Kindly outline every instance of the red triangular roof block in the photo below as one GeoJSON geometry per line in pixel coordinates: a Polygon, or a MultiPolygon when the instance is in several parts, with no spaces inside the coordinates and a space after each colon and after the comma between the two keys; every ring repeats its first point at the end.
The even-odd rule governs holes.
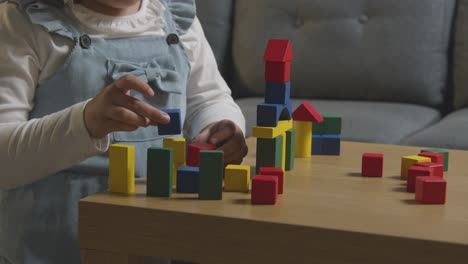
{"type": "Polygon", "coordinates": [[[293,112],[292,116],[293,120],[298,121],[320,122],[324,121],[323,120],[323,117],[318,113],[310,103],[306,102],[304,102],[293,112]]]}
{"type": "Polygon", "coordinates": [[[291,43],[289,40],[285,39],[271,39],[273,40],[269,40],[264,56],[264,60],[268,62],[288,62],[293,60],[293,57],[291,43]]]}

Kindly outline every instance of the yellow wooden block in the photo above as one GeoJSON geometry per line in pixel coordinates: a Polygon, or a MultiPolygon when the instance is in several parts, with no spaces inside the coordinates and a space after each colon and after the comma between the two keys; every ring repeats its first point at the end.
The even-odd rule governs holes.
{"type": "Polygon", "coordinates": [[[109,147],[109,192],[128,194],[133,194],[135,191],[135,168],[134,163],[135,161],[134,146],[130,145],[114,144],[109,147]]]}
{"type": "Polygon", "coordinates": [[[295,148],[295,157],[298,158],[310,158],[311,156],[312,138],[312,122],[306,121],[294,121],[294,127],[296,131],[295,148]]]}
{"type": "Polygon", "coordinates": [[[267,127],[257,126],[253,127],[253,129],[252,133],[253,137],[260,138],[270,139],[275,138],[280,135],[291,129],[293,127],[293,123],[292,120],[281,120],[278,122],[278,126],[274,127],[267,127]]]}
{"type": "Polygon", "coordinates": [[[186,142],[185,138],[165,138],[163,141],[163,147],[165,148],[169,148],[173,149],[173,157],[174,163],[185,163],[186,161],[186,142]]]}
{"type": "Polygon", "coordinates": [[[424,157],[416,155],[412,155],[410,156],[406,156],[402,157],[401,166],[401,177],[402,179],[406,179],[407,178],[408,170],[410,167],[416,163],[421,162],[431,162],[431,158],[427,157],[424,157]]]}
{"type": "Polygon", "coordinates": [[[233,192],[248,192],[250,187],[250,166],[244,165],[229,165],[225,168],[224,185],[224,191],[233,192]]]}

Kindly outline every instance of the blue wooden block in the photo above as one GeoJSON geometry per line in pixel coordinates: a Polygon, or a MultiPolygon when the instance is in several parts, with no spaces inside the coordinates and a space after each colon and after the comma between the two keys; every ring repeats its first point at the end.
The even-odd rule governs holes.
{"type": "Polygon", "coordinates": [[[323,136],[321,135],[312,135],[312,155],[321,155],[322,151],[323,140],[323,136]]]}
{"type": "Polygon", "coordinates": [[[170,116],[171,120],[169,124],[159,124],[158,127],[158,131],[159,135],[177,135],[181,134],[182,125],[181,122],[181,114],[180,109],[161,109],[161,111],[165,112],[170,116]]]}
{"type": "Polygon", "coordinates": [[[320,155],[340,155],[340,150],[341,136],[336,134],[326,134],[322,135],[322,154],[320,155]]]}
{"type": "Polygon", "coordinates": [[[257,107],[257,126],[271,127],[275,127],[278,125],[278,121],[280,118],[281,113],[285,106],[284,105],[276,104],[258,104],[257,107]]]}
{"type": "Polygon", "coordinates": [[[200,168],[196,167],[184,166],[186,167],[182,167],[177,170],[177,177],[176,192],[181,193],[198,193],[199,189],[199,169],[200,168]]]}
{"type": "Polygon", "coordinates": [[[282,105],[288,104],[289,101],[290,103],[290,95],[291,85],[290,81],[281,83],[273,82],[267,82],[266,84],[265,95],[265,102],[269,104],[284,104],[282,105]]]}

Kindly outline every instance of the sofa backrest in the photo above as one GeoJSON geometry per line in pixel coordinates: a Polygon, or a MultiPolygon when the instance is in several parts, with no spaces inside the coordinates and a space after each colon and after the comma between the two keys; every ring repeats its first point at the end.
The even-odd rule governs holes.
{"type": "Polygon", "coordinates": [[[468,0],[458,0],[457,16],[455,40],[454,57],[454,82],[455,86],[454,93],[454,102],[456,108],[460,108],[468,106],[468,0]]]}

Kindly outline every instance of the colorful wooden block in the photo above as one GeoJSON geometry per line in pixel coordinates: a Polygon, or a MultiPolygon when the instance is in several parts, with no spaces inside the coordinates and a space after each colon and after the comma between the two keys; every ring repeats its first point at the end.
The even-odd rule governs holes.
{"type": "Polygon", "coordinates": [[[259,138],[270,139],[275,138],[280,135],[282,135],[285,131],[289,130],[293,127],[293,123],[292,120],[281,120],[278,122],[278,126],[274,127],[261,127],[259,126],[253,127],[252,133],[253,137],[259,138]]]}
{"type": "Polygon", "coordinates": [[[180,168],[177,171],[177,177],[176,192],[181,193],[198,193],[199,191],[199,178],[200,168],[196,167],[185,166],[180,168]]]}
{"type": "Polygon", "coordinates": [[[253,204],[268,204],[272,205],[276,203],[278,195],[278,177],[274,176],[262,175],[256,175],[253,179],[252,183],[251,202],[253,204]]]}
{"type": "Polygon", "coordinates": [[[185,163],[186,161],[186,139],[184,138],[164,138],[163,141],[163,147],[165,148],[169,148],[173,149],[173,159],[175,163],[185,163]]]}
{"type": "Polygon", "coordinates": [[[213,145],[200,143],[193,143],[188,145],[187,152],[187,161],[186,163],[188,166],[199,167],[200,163],[200,158],[199,160],[200,152],[200,151],[205,150],[213,150],[217,149],[217,147],[213,145]]]}
{"type": "Polygon", "coordinates": [[[422,149],[421,152],[429,152],[443,154],[444,158],[444,171],[448,171],[449,167],[449,152],[445,150],[437,149],[434,148],[430,149],[422,149]]]}
{"type": "Polygon", "coordinates": [[[155,148],[148,148],[147,153],[147,196],[158,197],[170,197],[172,193],[173,166],[173,150],[169,148],[155,148]]]}
{"type": "Polygon", "coordinates": [[[170,117],[170,122],[167,124],[159,124],[158,127],[158,131],[159,135],[177,135],[181,134],[182,127],[181,118],[181,114],[180,109],[164,109],[160,110],[163,111],[167,113],[170,117]]]}
{"type": "Polygon", "coordinates": [[[382,177],[383,175],[383,169],[384,155],[380,153],[363,153],[362,158],[361,175],[365,177],[382,177]]]}
{"type": "Polygon", "coordinates": [[[286,82],[290,80],[291,62],[266,62],[265,65],[265,80],[268,82],[286,82]]]}
{"type": "Polygon", "coordinates": [[[434,172],[433,168],[427,167],[416,166],[417,162],[416,164],[412,166],[408,169],[407,182],[407,192],[415,192],[415,188],[416,180],[418,177],[429,176],[433,176],[434,172]]]}
{"type": "Polygon", "coordinates": [[[200,150],[200,167],[199,190],[199,199],[204,200],[221,200],[222,198],[223,185],[224,165],[224,155],[223,151],[207,150],[200,150]]]}
{"type": "Polygon", "coordinates": [[[225,167],[224,182],[224,191],[233,192],[248,192],[250,188],[250,166],[244,165],[229,165],[225,167]]]}
{"type": "MultiPolygon", "coordinates": [[[[440,153],[430,152],[422,152],[418,154],[420,156],[427,157],[431,158],[431,162],[444,165],[444,154],[440,153]]],[[[445,171],[445,168],[444,169],[445,171]]]]}
{"type": "Polygon", "coordinates": [[[265,175],[278,177],[278,194],[283,194],[284,190],[284,170],[280,168],[272,167],[261,167],[259,171],[260,175],[265,175]]]}
{"type": "Polygon", "coordinates": [[[275,127],[278,125],[278,121],[281,120],[286,120],[290,119],[289,112],[285,107],[284,105],[274,104],[258,104],[257,107],[257,126],[270,127],[275,127]]]}
{"type": "Polygon", "coordinates": [[[315,109],[311,104],[307,102],[304,102],[293,112],[292,117],[294,121],[299,121],[318,122],[323,122],[323,118],[315,109]]]}
{"type": "Polygon", "coordinates": [[[291,130],[286,131],[286,145],[285,170],[287,171],[291,171],[294,169],[295,159],[295,129],[289,129],[291,130]]]}
{"type": "Polygon", "coordinates": [[[314,122],[313,129],[313,134],[341,134],[341,127],[342,119],[340,116],[332,115],[322,115],[323,119],[323,122],[315,123],[314,122]]]}
{"type": "Polygon", "coordinates": [[[289,103],[290,101],[290,95],[291,85],[290,81],[286,81],[288,82],[267,82],[266,84],[265,95],[265,103],[270,104],[278,104],[285,105],[289,103]]]}
{"type": "Polygon", "coordinates": [[[429,162],[432,160],[429,158],[416,155],[412,155],[410,156],[406,156],[402,157],[401,164],[401,178],[405,180],[406,180],[409,167],[410,167],[416,163],[419,162],[429,162]]]}
{"type": "Polygon", "coordinates": [[[109,187],[109,191],[114,193],[131,194],[135,193],[135,149],[133,145],[112,144],[109,149],[109,177],[108,181],[109,187]]]}
{"type": "Polygon", "coordinates": [[[340,155],[341,140],[341,136],[339,135],[331,135],[325,134],[327,135],[322,135],[321,155],[340,155]]]}
{"type": "Polygon", "coordinates": [[[312,146],[312,150],[311,154],[314,155],[321,155],[322,151],[323,140],[323,136],[321,135],[312,135],[312,140],[311,142],[312,146]]]}
{"type": "Polygon", "coordinates": [[[283,155],[283,140],[284,140],[282,135],[281,135],[273,139],[268,139],[258,138],[257,141],[256,169],[257,173],[261,167],[282,167],[283,155]]]}
{"type": "Polygon", "coordinates": [[[264,57],[264,61],[269,62],[285,62],[292,61],[293,59],[292,46],[290,41],[286,39],[272,39],[268,41],[267,46],[265,50],[264,57]]]}
{"type": "Polygon", "coordinates": [[[417,177],[416,182],[415,195],[415,199],[420,202],[426,204],[445,204],[446,200],[446,194],[447,182],[443,178],[437,177],[417,177]]]}
{"type": "Polygon", "coordinates": [[[428,167],[432,169],[433,169],[433,176],[440,177],[444,178],[444,168],[443,164],[440,164],[432,162],[419,162],[415,164],[415,166],[428,167]]]}
{"type": "Polygon", "coordinates": [[[295,153],[295,157],[298,158],[307,158],[311,157],[312,137],[312,122],[306,121],[294,121],[294,129],[296,130],[295,153]]]}

